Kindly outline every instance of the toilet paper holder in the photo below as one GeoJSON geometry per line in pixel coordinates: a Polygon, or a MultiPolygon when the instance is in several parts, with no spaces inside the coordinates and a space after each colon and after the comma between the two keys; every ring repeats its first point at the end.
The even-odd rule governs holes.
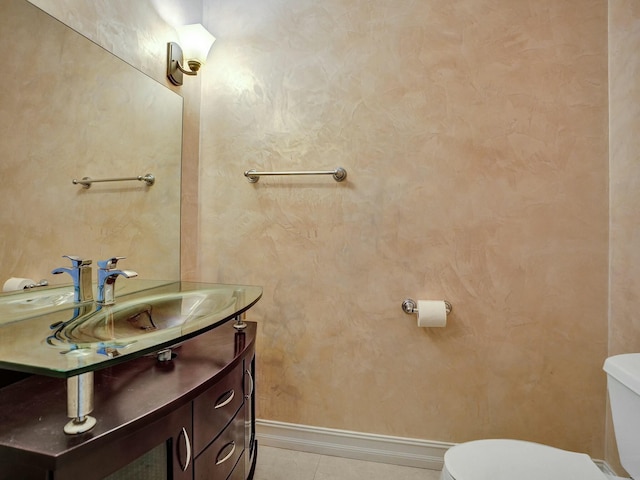
{"type": "MultiPolygon", "coordinates": [[[[418,314],[417,302],[410,298],[406,298],[402,303],[402,308],[405,313],[410,314],[418,314]]],[[[450,302],[444,300],[446,312],[447,316],[450,314],[453,308],[450,302]]]]}
{"type": "Polygon", "coordinates": [[[44,287],[49,285],[47,280],[45,279],[43,279],[36,283],[32,283],[24,287],[25,291],[26,290],[39,287],[44,287]]]}

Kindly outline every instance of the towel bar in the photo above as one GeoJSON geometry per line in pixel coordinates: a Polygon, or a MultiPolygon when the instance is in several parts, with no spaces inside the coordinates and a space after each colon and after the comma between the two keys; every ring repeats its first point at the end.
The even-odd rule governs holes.
{"type": "Polygon", "coordinates": [[[92,179],[89,177],[84,177],[80,180],[74,179],[72,181],[73,184],[80,184],[86,189],[90,188],[92,183],[104,182],[125,181],[131,181],[135,180],[139,181],[143,181],[149,186],[153,185],[155,181],[154,175],[150,174],[145,174],[147,175],[132,177],[116,178],[96,179],[92,179]]]}
{"type": "Polygon", "coordinates": [[[254,183],[258,182],[260,176],[292,175],[332,175],[335,181],[340,182],[346,179],[347,173],[345,169],[341,167],[339,167],[334,170],[328,171],[308,171],[268,172],[260,172],[253,169],[244,172],[244,174],[250,183],[254,183]]]}

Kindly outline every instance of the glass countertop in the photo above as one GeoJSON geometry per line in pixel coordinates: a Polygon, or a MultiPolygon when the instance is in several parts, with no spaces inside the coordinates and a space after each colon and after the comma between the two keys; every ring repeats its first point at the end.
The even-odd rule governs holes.
{"type": "Polygon", "coordinates": [[[0,368],[64,378],[99,369],[171,347],[235,318],[255,304],[262,297],[262,288],[257,286],[233,285],[187,282],[142,281],[129,283],[127,279],[127,290],[118,292],[115,305],[101,306],[93,302],[77,304],[68,301],[68,294],[73,292],[73,286],[59,287],[0,296],[0,368]]]}
{"type": "MultiPolygon", "coordinates": [[[[0,325],[65,309],[72,309],[77,306],[74,302],[74,288],[72,284],[41,287],[20,291],[4,292],[0,293],[0,325]]],[[[132,293],[137,293],[169,284],[175,283],[175,281],[133,278],[118,282],[115,287],[116,299],[121,298],[132,293]]],[[[97,298],[96,284],[93,284],[93,298],[97,298]]]]}

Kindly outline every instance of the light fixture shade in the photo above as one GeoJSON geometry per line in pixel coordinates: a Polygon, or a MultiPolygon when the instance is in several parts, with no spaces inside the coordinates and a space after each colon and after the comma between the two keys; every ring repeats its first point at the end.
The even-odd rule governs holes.
{"type": "Polygon", "coordinates": [[[178,27],[179,42],[182,49],[185,62],[192,60],[196,61],[203,65],[205,64],[210,50],[216,38],[208,32],[202,24],[191,24],[178,27]]]}

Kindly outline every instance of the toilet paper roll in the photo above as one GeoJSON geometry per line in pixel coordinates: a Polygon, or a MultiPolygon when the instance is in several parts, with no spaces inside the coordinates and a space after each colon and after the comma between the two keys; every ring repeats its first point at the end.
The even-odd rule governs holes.
{"type": "Polygon", "coordinates": [[[418,310],[418,316],[417,323],[418,327],[445,327],[447,322],[447,314],[445,302],[440,300],[418,300],[417,304],[418,310]]]}
{"type": "Polygon", "coordinates": [[[4,283],[3,288],[3,292],[22,290],[28,286],[36,284],[36,283],[33,279],[16,277],[11,277],[4,283]]]}

